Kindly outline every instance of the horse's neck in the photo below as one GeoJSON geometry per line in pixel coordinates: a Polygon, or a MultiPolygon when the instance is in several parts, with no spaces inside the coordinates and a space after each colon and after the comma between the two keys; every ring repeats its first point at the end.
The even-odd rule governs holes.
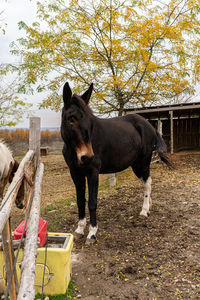
{"type": "Polygon", "coordinates": [[[12,154],[12,153],[8,147],[2,142],[0,142],[0,177],[6,177],[8,172],[9,172],[10,164],[11,162],[15,162],[14,161],[12,154]]]}

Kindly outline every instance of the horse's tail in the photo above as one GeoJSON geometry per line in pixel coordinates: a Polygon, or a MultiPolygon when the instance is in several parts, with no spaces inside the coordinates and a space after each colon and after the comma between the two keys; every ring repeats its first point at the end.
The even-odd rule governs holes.
{"type": "Polygon", "coordinates": [[[167,147],[163,139],[160,134],[156,131],[156,135],[157,139],[156,149],[161,160],[170,168],[174,168],[174,165],[169,156],[167,153],[167,147]]]}

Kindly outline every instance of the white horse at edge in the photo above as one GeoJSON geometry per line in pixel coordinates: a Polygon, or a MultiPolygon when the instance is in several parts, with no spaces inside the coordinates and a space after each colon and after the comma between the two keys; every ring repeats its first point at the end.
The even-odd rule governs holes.
{"type": "MultiPolygon", "coordinates": [[[[0,200],[1,198],[2,200],[5,187],[8,182],[11,183],[15,173],[17,170],[19,165],[17,161],[14,159],[11,151],[7,145],[1,140],[0,141],[0,200]]],[[[16,200],[16,204],[18,208],[23,208],[23,201],[24,193],[23,184],[19,190],[16,200]]]]}

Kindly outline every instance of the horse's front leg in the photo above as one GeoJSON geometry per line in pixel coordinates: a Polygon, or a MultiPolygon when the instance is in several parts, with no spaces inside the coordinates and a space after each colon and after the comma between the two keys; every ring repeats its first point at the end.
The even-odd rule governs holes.
{"type": "Polygon", "coordinates": [[[96,240],[96,236],[98,228],[97,224],[96,215],[97,204],[98,188],[99,175],[97,170],[92,170],[88,176],[87,177],[88,182],[89,198],[88,204],[90,216],[90,222],[89,233],[87,237],[87,242],[93,242],[96,240]]]}
{"type": "Polygon", "coordinates": [[[84,175],[74,171],[70,171],[73,180],[76,188],[77,202],[79,218],[78,226],[76,230],[75,231],[76,234],[81,235],[83,236],[86,225],[85,208],[86,199],[85,198],[85,185],[86,187],[85,181],[85,177],[84,175]]]}

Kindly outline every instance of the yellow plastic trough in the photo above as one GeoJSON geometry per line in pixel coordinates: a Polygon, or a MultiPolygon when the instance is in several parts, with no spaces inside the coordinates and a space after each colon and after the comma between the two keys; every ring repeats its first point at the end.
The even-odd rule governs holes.
{"type": "MultiPolygon", "coordinates": [[[[35,294],[42,292],[42,285],[44,268],[45,260],[45,250],[47,254],[45,270],[44,285],[44,293],[48,295],[64,294],[66,291],[71,278],[72,271],[71,264],[71,254],[73,246],[73,234],[57,233],[48,233],[48,242],[50,245],[48,246],[46,251],[45,247],[38,248],[37,251],[38,254],[36,264],[35,294]],[[55,245],[51,245],[51,240],[54,240],[55,245]]],[[[4,252],[0,251],[0,281],[5,285],[5,265],[4,260],[3,253],[4,252]]],[[[18,278],[20,278],[20,265],[22,261],[23,255],[23,250],[20,250],[17,262],[16,267],[18,278]]]]}

